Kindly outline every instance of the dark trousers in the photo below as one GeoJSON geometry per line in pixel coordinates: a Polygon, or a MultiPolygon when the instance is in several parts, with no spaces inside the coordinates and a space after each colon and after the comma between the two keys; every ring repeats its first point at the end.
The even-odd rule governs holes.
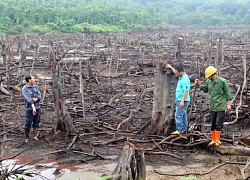
{"type": "Polygon", "coordinates": [[[33,129],[38,128],[39,128],[40,120],[40,109],[36,109],[36,115],[33,115],[33,111],[31,110],[27,110],[25,111],[26,115],[25,120],[25,124],[24,126],[25,130],[29,130],[31,127],[31,125],[33,129]]]}
{"type": "Polygon", "coordinates": [[[221,130],[223,127],[223,125],[225,117],[225,111],[210,111],[211,127],[211,131],[217,130],[215,131],[221,131],[221,130]]]}

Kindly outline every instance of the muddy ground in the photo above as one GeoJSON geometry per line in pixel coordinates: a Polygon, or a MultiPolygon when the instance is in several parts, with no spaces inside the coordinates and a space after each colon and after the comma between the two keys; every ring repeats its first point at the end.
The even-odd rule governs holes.
{"type": "MultiPolygon", "coordinates": [[[[110,174],[118,161],[123,149],[124,142],[128,140],[139,148],[148,149],[152,147],[170,134],[152,134],[150,125],[145,127],[142,131],[138,132],[151,118],[153,99],[153,89],[155,81],[156,63],[162,62],[174,65],[182,63],[188,75],[199,74],[202,80],[204,70],[209,63],[206,54],[207,47],[216,47],[216,43],[219,37],[223,40],[225,61],[220,63],[222,77],[226,78],[232,85],[230,87],[236,100],[232,106],[232,113],[228,113],[226,121],[230,122],[235,120],[237,107],[241,98],[234,85],[241,85],[243,81],[242,59],[244,54],[249,61],[249,36],[244,34],[245,30],[177,30],[168,29],[157,32],[138,32],[115,35],[97,34],[50,36],[39,35],[26,37],[27,49],[27,55],[21,71],[24,76],[31,71],[34,58],[34,47],[39,44],[39,52],[34,64],[33,74],[43,97],[41,104],[41,126],[39,130],[39,141],[32,140],[32,135],[28,143],[24,143],[23,125],[24,121],[24,110],[21,92],[13,88],[24,81],[19,75],[18,68],[20,56],[18,42],[24,42],[25,38],[21,36],[10,36],[13,58],[9,63],[12,69],[9,75],[10,89],[7,89],[9,95],[0,92],[0,111],[2,147],[2,158],[7,158],[24,151],[21,155],[14,158],[19,166],[26,163],[36,166],[29,171],[42,175],[48,179],[94,179],[103,174],[110,174]],[[73,123],[76,131],[70,135],[60,131],[53,132],[54,118],[54,111],[52,87],[52,76],[51,67],[48,61],[48,40],[52,41],[58,50],[60,59],[65,62],[61,67],[63,96],[70,119],[73,123]],[[82,66],[84,93],[84,105],[86,121],[83,117],[83,107],[79,90],[79,57],[81,58],[82,66]],[[176,56],[177,43],[180,36],[186,40],[181,51],[181,57],[176,56]],[[84,170],[84,172],[68,176],[64,175],[77,170],[84,170]],[[42,174],[43,169],[51,169],[48,173],[42,174]]],[[[188,175],[175,177],[160,175],[153,171],[157,170],[175,174],[179,173],[198,172],[203,173],[220,164],[227,161],[234,162],[249,162],[249,156],[220,155],[212,148],[208,148],[206,143],[202,143],[196,146],[186,147],[162,144],[161,149],[155,148],[156,152],[163,151],[181,157],[180,159],[167,155],[150,155],[145,152],[145,158],[148,180],[162,180],[179,179],[188,175]]],[[[231,141],[223,142],[224,144],[239,145],[236,140],[249,125],[248,114],[248,80],[243,93],[242,105],[240,108],[238,121],[232,125],[224,127],[222,137],[231,141]]],[[[194,125],[192,131],[203,132],[209,140],[209,119],[207,111],[206,95],[197,90],[191,120],[194,125]]],[[[225,165],[208,174],[196,177],[206,180],[243,179],[240,170],[245,166],[239,165],[225,165]]],[[[0,63],[3,86],[7,84],[6,77],[7,72],[4,65],[0,63]]],[[[210,64],[213,64],[217,54],[212,51],[210,64]]],[[[186,144],[190,139],[182,140],[178,143],[186,144]]],[[[43,179],[37,176],[29,179],[43,179]]],[[[246,170],[246,178],[250,170],[246,170]]],[[[174,130],[174,122],[171,130],[174,130]]]]}

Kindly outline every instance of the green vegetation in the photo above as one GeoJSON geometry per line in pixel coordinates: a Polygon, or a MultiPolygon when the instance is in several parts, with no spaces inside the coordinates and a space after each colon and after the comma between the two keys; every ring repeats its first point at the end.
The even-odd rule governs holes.
{"type": "Polygon", "coordinates": [[[194,45],[200,45],[202,43],[198,40],[195,40],[194,43],[194,45]]]}
{"type": "Polygon", "coordinates": [[[178,179],[180,180],[203,180],[201,178],[191,177],[185,177],[183,178],[178,179]]]}
{"type": "Polygon", "coordinates": [[[230,26],[235,25],[240,26],[249,24],[250,14],[250,0],[209,0],[207,1],[199,0],[114,0],[29,0],[0,0],[0,34],[10,31],[16,31],[21,33],[57,32],[75,33],[94,32],[107,32],[111,33],[134,29],[143,29],[150,28],[153,30],[158,28],[175,27],[199,27],[230,26]]]}
{"type": "Polygon", "coordinates": [[[94,180],[106,180],[110,178],[113,178],[121,176],[120,174],[115,174],[113,175],[109,175],[97,178],[94,180]]]}
{"type": "Polygon", "coordinates": [[[156,52],[159,53],[163,53],[165,51],[162,49],[157,49],[156,52]]]}
{"type": "Polygon", "coordinates": [[[145,45],[143,46],[149,45],[149,42],[147,41],[140,41],[140,45],[145,45]]]}
{"type": "Polygon", "coordinates": [[[248,30],[244,33],[246,34],[250,34],[250,30],[248,30]]]}

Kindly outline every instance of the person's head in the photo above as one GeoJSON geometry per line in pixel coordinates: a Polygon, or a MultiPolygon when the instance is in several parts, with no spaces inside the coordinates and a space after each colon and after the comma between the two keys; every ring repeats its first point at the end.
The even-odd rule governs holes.
{"type": "Polygon", "coordinates": [[[31,85],[33,85],[35,82],[35,80],[33,76],[31,75],[27,75],[25,78],[26,82],[30,84],[31,85]]]}
{"type": "Polygon", "coordinates": [[[178,66],[174,69],[176,70],[175,74],[180,77],[183,76],[184,72],[184,70],[183,66],[178,66]]]}
{"type": "Polygon", "coordinates": [[[206,68],[205,73],[205,77],[212,81],[214,81],[216,77],[216,75],[217,69],[215,67],[211,66],[210,66],[206,68]]]}

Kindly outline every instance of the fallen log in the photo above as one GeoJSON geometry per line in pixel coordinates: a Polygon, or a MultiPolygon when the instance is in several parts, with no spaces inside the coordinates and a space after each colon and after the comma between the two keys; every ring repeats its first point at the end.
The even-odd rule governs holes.
{"type": "Polygon", "coordinates": [[[222,145],[218,147],[217,146],[216,150],[218,153],[223,154],[239,155],[245,155],[250,156],[250,148],[248,148],[241,146],[243,147],[237,146],[226,146],[222,145]]]}
{"type": "Polygon", "coordinates": [[[2,85],[1,83],[0,86],[0,91],[5,94],[8,95],[10,95],[10,91],[9,93],[2,85]]]}
{"type": "Polygon", "coordinates": [[[110,178],[107,180],[146,180],[146,171],[144,157],[144,153],[142,149],[138,149],[131,143],[127,141],[126,140],[124,147],[123,152],[117,165],[115,169],[112,174],[112,175],[116,175],[116,177],[110,178]]]}

